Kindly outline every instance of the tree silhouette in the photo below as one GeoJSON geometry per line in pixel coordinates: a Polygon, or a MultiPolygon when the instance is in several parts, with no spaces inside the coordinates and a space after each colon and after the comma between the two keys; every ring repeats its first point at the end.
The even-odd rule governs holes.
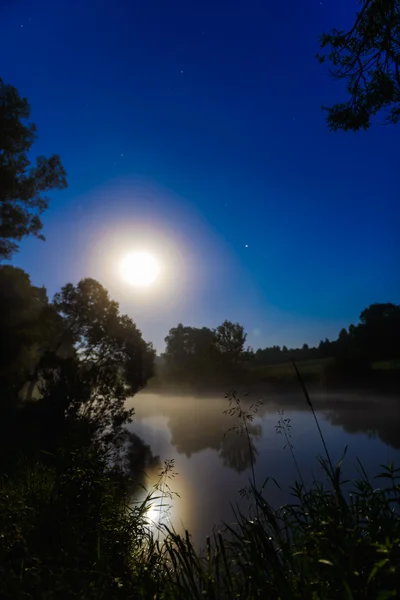
{"type": "Polygon", "coordinates": [[[44,240],[41,231],[43,226],[39,216],[48,208],[48,198],[43,194],[53,189],[61,189],[67,186],[65,171],[58,155],[53,155],[49,158],[39,156],[36,160],[36,165],[32,166],[28,157],[36,137],[36,126],[31,123],[23,123],[30,117],[30,107],[26,98],[21,98],[15,87],[6,84],[0,78],[0,259],[9,259],[18,248],[18,244],[25,236],[32,235],[44,240]]]}
{"type": "Polygon", "coordinates": [[[44,352],[50,349],[54,340],[61,330],[62,320],[48,301],[46,290],[32,285],[28,274],[21,269],[3,264],[0,268],[0,310],[2,317],[0,321],[0,377],[2,384],[2,400],[18,392],[34,370],[44,352]]]}
{"type": "Polygon", "coordinates": [[[369,356],[374,359],[385,359],[400,356],[400,306],[389,303],[377,303],[371,305],[360,314],[360,324],[356,330],[356,337],[364,346],[369,356]]]}
{"type": "Polygon", "coordinates": [[[165,357],[171,361],[183,364],[188,364],[194,358],[197,360],[209,356],[215,341],[215,334],[207,327],[198,328],[185,326],[180,323],[177,327],[171,328],[168,335],[165,339],[166,344],[165,357]]]}
{"type": "Polygon", "coordinates": [[[189,328],[184,326],[181,322],[177,326],[170,329],[168,334],[165,339],[166,345],[164,356],[170,363],[182,364],[183,361],[186,361],[187,351],[186,347],[189,328]]]}
{"type": "Polygon", "coordinates": [[[120,314],[118,303],[110,299],[108,292],[100,283],[93,279],[88,278],[82,280],[75,286],[68,284],[62,288],[61,292],[55,295],[53,304],[59,314],[63,317],[64,323],[63,331],[58,344],[67,336],[72,339],[79,361],[88,366],[106,370],[112,368],[120,375],[128,389],[129,393],[134,394],[144,386],[153,372],[154,351],[152,345],[144,341],[140,331],[128,316],[120,314]]]}
{"type": "Polygon", "coordinates": [[[289,379],[294,369],[264,371],[256,367],[285,364],[293,361],[310,361],[320,359],[329,359],[325,364],[304,366],[310,379],[325,375],[327,381],[338,381],[341,376],[347,380],[361,381],[374,376],[371,363],[375,361],[400,358],[400,306],[391,303],[370,305],[360,313],[360,322],[341,329],[336,339],[332,340],[326,338],[313,348],[306,343],[296,348],[281,347],[276,345],[259,349],[245,348],[246,333],[241,325],[226,321],[215,329],[187,327],[181,324],[171,330],[165,339],[167,346],[159,372],[163,375],[160,381],[186,382],[204,388],[204,383],[210,387],[224,383],[231,385],[234,380],[236,385],[251,377],[275,380],[282,375],[289,379]]]}
{"type": "Polygon", "coordinates": [[[371,123],[371,118],[381,111],[385,112],[388,123],[398,123],[400,115],[400,0],[361,0],[362,6],[356,16],[355,22],[349,31],[335,29],[321,36],[321,49],[329,48],[328,55],[316,55],[322,63],[328,57],[332,66],[331,71],[336,78],[346,81],[349,97],[347,101],[327,108],[327,122],[330,130],[353,130],[368,129],[371,123]]]}
{"type": "MultiPolygon", "coordinates": [[[[9,331],[4,327],[5,337],[17,340],[10,367],[2,358],[3,368],[15,395],[21,384],[29,383],[25,406],[31,425],[35,422],[38,432],[37,439],[43,443],[45,439],[54,446],[72,422],[86,429],[86,435],[92,436],[101,434],[105,440],[117,442],[124,425],[130,418],[131,412],[124,407],[126,399],[144,387],[153,370],[154,351],[151,344],[146,343],[137,327],[129,317],[120,314],[118,304],[110,299],[107,291],[94,279],[84,279],[76,285],[68,284],[55,296],[53,304],[49,305],[45,291],[31,286],[27,275],[22,271],[3,266],[0,270],[4,280],[8,278],[8,285],[2,306],[6,311],[6,322],[15,323],[9,331]],[[34,386],[38,391],[39,400],[30,403],[34,386]],[[14,293],[10,292],[12,282],[14,286],[14,293]],[[55,439],[50,440],[52,431],[55,439]],[[8,300],[10,295],[14,305],[8,300]],[[26,361],[25,354],[31,359],[26,361]]],[[[5,378],[2,371],[3,387],[5,378]]]]}
{"type": "Polygon", "coordinates": [[[163,357],[166,362],[169,373],[176,377],[181,377],[188,379],[199,376],[203,377],[205,372],[209,372],[212,367],[215,354],[215,333],[206,327],[198,328],[186,326],[180,323],[177,327],[171,328],[168,335],[165,339],[166,345],[166,349],[163,357]]]}
{"type": "Polygon", "coordinates": [[[216,328],[215,333],[215,339],[216,347],[222,357],[232,364],[236,364],[244,350],[244,346],[247,336],[243,327],[238,323],[232,323],[231,321],[225,320],[221,325],[216,328]]]}

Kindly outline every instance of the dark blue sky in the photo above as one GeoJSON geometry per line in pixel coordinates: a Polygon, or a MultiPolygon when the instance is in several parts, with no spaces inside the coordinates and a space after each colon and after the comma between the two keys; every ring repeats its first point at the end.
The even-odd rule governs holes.
{"type": "Polygon", "coordinates": [[[351,24],[358,2],[346,0],[301,1],[238,0],[115,0],[49,1],[5,0],[0,7],[0,35],[1,77],[29,99],[40,136],[34,152],[48,154],[59,153],[68,172],[69,189],[52,194],[51,207],[44,217],[46,244],[35,240],[24,242],[14,262],[31,273],[33,283],[47,286],[50,296],[65,282],[88,276],[99,278],[159,349],[169,328],[179,322],[214,326],[226,318],[245,324],[250,345],[315,343],[325,336],[335,337],[341,327],[357,320],[360,311],[371,302],[400,301],[398,152],[400,128],[377,123],[368,132],[329,134],[320,105],[346,98],[343,88],[314,57],[322,31],[351,24]],[[143,295],[122,283],[115,275],[120,254],[129,251],[138,241],[168,263],[162,286],[143,295]]]}

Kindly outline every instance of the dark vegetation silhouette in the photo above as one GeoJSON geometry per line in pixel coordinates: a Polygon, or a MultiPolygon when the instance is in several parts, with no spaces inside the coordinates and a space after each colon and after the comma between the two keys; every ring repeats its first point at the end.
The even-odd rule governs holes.
{"type": "MultiPolygon", "coordinates": [[[[215,442],[219,428],[210,432],[208,446],[217,448],[222,460],[237,471],[251,469],[252,477],[243,491],[253,502],[250,514],[235,511],[235,525],[228,524],[206,541],[204,553],[195,548],[188,532],[183,537],[164,525],[162,541],[149,522],[148,509],[159,499],[162,503],[174,493],[168,482],[175,474],[173,461],[160,462],[142,440],[125,429],[134,411],[126,408],[126,399],[141,390],[154,373],[155,353],[130,317],[123,315],[100,283],[90,278],[67,284],[50,301],[44,288],[33,286],[27,272],[6,264],[0,265],[0,596],[6,600],[73,598],[89,599],[140,598],[144,599],[301,598],[389,598],[399,596],[400,569],[399,470],[392,465],[382,468],[380,488],[363,472],[347,495],[341,480],[341,462],[334,467],[300,369],[296,372],[304,394],[304,406],[311,410],[321,437],[326,484],[316,481],[306,490],[301,473],[293,488],[294,502],[277,510],[268,504],[263,493],[266,485],[256,481],[254,466],[257,455],[254,439],[261,433],[259,424],[252,422],[255,407],[245,407],[236,393],[230,393],[225,417],[234,419],[230,434],[215,442]],[[160,466],[160,480],[140,504],[132,502],[132,494],[144,481],[143,470],[160,466]]],[[[245,349],[246,335],[241,325],[226,321],[214,330],[179,325],[170,331],[160,368],[166,378],[222,381],[254,375],[255,368],[296,361],[331,358],[351,376],[373,361],[389,361],[399,357],[399,305],[375,304],[363,311],[358,324],[341,331],[336,341],[325,340],[318,347],[245,349]]],[[[379,109],[388,110],[391,122],[398,120],[398,2],[366,1],[350,34],[333,33],[323,39],[323,46],[332,45],[331,61],[349,80],[350,103],[331,108],[327,119],[332,129],[365,129],[379,109]]],[[[43,238],[40,216],[48,206],[47,192],[66,187],[66,174],[58,156],[38,157],[34,166],[29,162],[37,128],[29,121],[30,106],[15,88],[0,81],[0,260],[10,259],[26,235],[43,238]]],[[[187,426],[180,446],[188,454],[199,450],[199,442],[187,426]]],[[[278,425],[296,462],[288,421],[281,416],[278,425]]]]}
{"type": "Polygon", "coordinates": [[[33,143],[36,139],[36,126],[32,123],[26,122],[30,116],[30,107],[27,99],[21,97],[16,88],[6,83],[0,77],[0,258],[10,258],[18,248],[18,243],[26,236],[33,235],[44,240],[40,215],[48,208],[48,199],[45,194],[52,189],[61,189],[67,186],[65,171],[58,155],[52,155],[49,159],[39,155],[33,167],[29,157],[33,143]]]}
{"type": "Polygon", "coordinates": [[[166,349],[157,365],[157,369],[160,381],[188,383],[203,380],[205,375],[209,384],[221,381],[221,377],[227,381],[238,373],[245,354],[244,346],[246,339],[246,333],[241,325],[226,320],[219,326],[212,330],[206,327],[198,328],[178,324],[177,327],[171,328],[165,340],[166,344],[166,349]]]}
{"type": "MultiPolygon", "coordinates": [[[[16,427],[26,426],[35,430],[41,451],[53,452],[58,441],[72,428],[85,429],[88,438],[118,445],[125,424],[131,419],[132,411],[125,408],[125,399],[142,389],[153,372],[154,351],[151,344],[145,342],[140,332],[130,318],[119,313],[118,304],[110,299],[106,290],[96,280],[84,279],[75,286],[68,284],[49,303],[45,290],[31,286],[28,276],[22,271],[9,266],[0,266],[0,281],[6,283],[0,287],[0,305],[3,315],[9,315],[1,323],[2,348],[0,370],[3,385],[1,411],[16,413],[16,427]]],[[[12,442],[17,432],[10,429],[6,418],[2,419],[5,429],[2,440],[10,437],[12,442]]]]}
{"type": "MultiPolygon", "coordinates": [[[[28,274],[12,265],[2,264],[0,268],[0,383],[0,597],[5,598],[105,598],[126,597],[127,590],[135,596],[136,580],[132,570],[134,549],[144,534],[144,507],[126,507],[132,490],[143,481],[143,470],[160,462],[143,442],[124,428],[134,413],[125,406],[126,399],[144,387],[153,372],[154,351],[130,318],[122,314],[101,284],[90,278],[65,286],[50,301],[45,289],[32,285],[28,274]]],[[[36,135],[35,125],[25,122],[29,117],[29,105],[14,88],[0,81],[0,259],[9,259],[18,248],[18,242],[29,234],[42,238],[40,215],[47,207],[46,191],[67,186],[65,172],[58,157],[38,158],[34,167],[30,165],[30,155],[36,135]]],[[[136,562],[144,580],[149,561],[136,562]]]]}
{"type": "Polygon", "coordinates": [[[287,364],[289,368],[284,373],[283,380],[291,379],[295,380],[295,373],[291,366],[291,361],[302,362],[302,367],[314,365],[317,369],[310,369],[303,375],[309,379],[313,378],[330,385],[349,383],[369,385],[374,378],[379,382],[399,382],[396,373],[389,369],[381,370],[371,368],[376,363],[400,359],[400,306],[390,303],[371,304],[360,313],[360,323],[341,329],[336,340],[322,340],[318,346],[311,347],[304,343],[301,348],[291,348],[275,346],[254,350],[249,347],[245,348],[246,336],[243,326],[226,321],[215,329],[190,327],[180,324],[170,330],[166,339],[166,350],[157,364],[157,372],[159,383],[173,382],[183,384],[191,383],[200,386],[220,383],[228,385],[234,383],[258,381],[264,379],[273,381],[279,379],[279,369],[267,368],[287,364]]]}
{"type": "Polygon", "coordinates": [[[321,36],[321,47],[324,53],[317,55],[321,63],[328,59],[331,65],[331,73],[338,79],[342,80],[347,84],[348,100],[325,109],[327,113],[327,122],[330,130],[365,130],[369,128],[373,117],[382,111],[388,123],[397,124],[400,118],[400,66],[399,62],[400,42],[400,0],[362,0],[355,21],[349,30],[335,29],[321,36]]]}

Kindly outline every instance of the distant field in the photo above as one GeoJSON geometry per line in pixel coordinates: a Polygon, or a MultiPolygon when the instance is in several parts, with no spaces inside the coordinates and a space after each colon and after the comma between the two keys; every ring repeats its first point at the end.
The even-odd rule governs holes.
{"type": "MultiPolygon", "coordinates": [[[[254,371],[260,376],[267,378],[284,379],[290,379],[296,377],[292,363],[288,362],[279,364],[258,367],[254,367],[254,371]]],[[[323,373],[326,367],[335,360],[331,358],[326,358],[324,359],[317,359],[297,362],[296,364],[299,370],[300,374],[307,376],[308,375],[319,375],[323,373]]]]}
{"type": "MultiPolygon", "coordinates": [[[[220,385],[228,380],[230,385],[235,385],[243,383],[261,384],[267,382],[273,382],[291,385],[296,382],[296,374],[291,361],[274,365],[256,365],[247,363],[244,368],[238,373],[237,377],[221,373],[221,381],[216,374],[211,382],[202,376],[200,382],[202,386],[205,380],[210,385],[220,385]]],[[[327,369],[335,364],[335,358],[330,358],[296,361],[296,365],[307,384],[312,383],[334,383],[346,377],[349,381],[355,380],[368,381],[368,374],[358,373],[356,364],[354,372],[345,370],[341,373],[339,364],[338,369],[327,369]]],[[[373,362],[371,366],[374,370],[379,381],[390,381],[397,378],[400,370],[400,358],[395,360],[373,362]]],[[[199,376],[188,377],[185,381],[169,378],[167,373],[167,377],[155,376],[147,383],[147,389],[155,389],[189,385],[198,382],[199,376]]]]}
{"type": "MultiPolygon", "coordinates": [[[[286,379],[292,379],[296,378],[293,366],[290,362],[272,365],[257,367],[253,367],[256,374],[263,378],[286,379]]],[[[308,376],[318,376],[323,374],[327,366],[334,363],[335,358],[326,358],[324,359],[319,359],[300,361],[296,363],[301,375],[308,376]]],[[[381,371],[393,371],[400,370],[400,358],[396,359],[375,362],[371,365],[374,370],[381,371]]]]}
{"type": "Polygon", "coordinates": [[[385,361],[380,361],[372,363],[372,368],[376,370],[386,370],[384,371],[393,370],[400,370],[400,358],[396,358],[398,359],[394,359],[385,361]]]}

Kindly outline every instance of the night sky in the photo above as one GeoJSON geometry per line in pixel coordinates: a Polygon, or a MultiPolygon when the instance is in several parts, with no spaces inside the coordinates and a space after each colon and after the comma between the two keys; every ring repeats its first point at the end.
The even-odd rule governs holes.
{"type": "Polygon", "coordinates": [[[59,154],[68,173],[69,189],[51,194],[51,207],[43,217],[46,243],[34,239],[25,241],[12,262],[30,272],[33,284],[46,286],[51,297],[64,283],[90,276],[100,280],[160,351],[169,328],[177,324],[216,326],[226,318],[244,324],[250,346],[315,344],[327,336],[335,339],[341,327],[357,321],[360,311],[372,302],[400,301],[400,280],[398,275],[400,198],[398,182],[400,126],[385,126],[380,119],[368,132],[329,133],[320,106],[347,99],[343,88],[315,58],[320,33],[334,27],[346,27],[352,23],[358,2],[346,0],[288,0],[284,2],[265,0],[80,0],[2,0],[0,11],[0,76],[29,99],[40,136],[33,154],[59,154]],[[158,287],[141,293],[117,278],[118,259],[139,243],[168,266],[158,287]]]}

